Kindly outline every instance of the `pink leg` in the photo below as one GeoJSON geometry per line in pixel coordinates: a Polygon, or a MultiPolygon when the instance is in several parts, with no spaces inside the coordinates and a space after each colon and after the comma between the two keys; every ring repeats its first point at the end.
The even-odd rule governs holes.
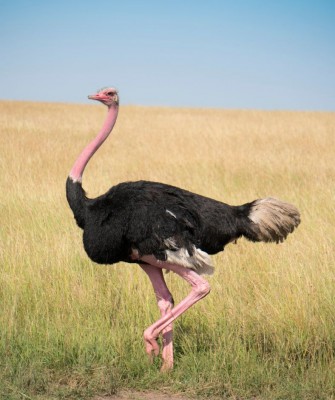
{"type": "Polygon", "coordinates": [[[146,345],[146,350],[149,355],[153,353],[156,357],[159,353],[159,347],[156,340],[160,333],[166,328],[171,325],[174,320],[194,304],[208,294],[210,290],[209,283],[195,272],[192,270],[176,264],[172,264],[158,260],[153,256],[144,256],[140,259],[154,267],[164,268],[173,271],[187,281],[192,287],[191,293],[175,307],[167,312],[164,316],[144,331],[144,338],[146,345]]]}
{"type": "MultiPolygon", "coordinates": [[[[143,270],[147,273],[153,286],[161,316],[164,317],[173,307],[173,299],[171,294],[169,290],[166,285],[163,275],[162,269],[148,264],[139,264],[143,270]]],[[[161,370],[170,370],[173,366],[173,327],[172,323],[166,326],[162,331],[162,339],[163,345],[162,354],[163,364],[161,370]]],[[[147,351],[151,359],[152,356],[151,346],[147,351]]],[[[156,342],[157,348],[158,346],[156,342]]]]}

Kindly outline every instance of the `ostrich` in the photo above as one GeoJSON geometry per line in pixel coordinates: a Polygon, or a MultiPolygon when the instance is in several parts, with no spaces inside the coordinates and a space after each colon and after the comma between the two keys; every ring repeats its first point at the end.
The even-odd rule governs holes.
{"type": "Polygon", "coordinates": [[[119,183],[104,194],[94,199],[87,198],[82,186],[82,176],[87,163],[112,131],[117,118],[119,106],[119,96],[116,88],[108,87],[87,98],[103,103],[108,109],[107,118],[95,139],[86,146],[74,164],[66,181],[66,193],[68,202],[77,224],[83,231],[83,242],[86,253],[94,262],[102,264],[113,264],[118,262],[137,263],[148,276],[153,286],[161,316],[156,322],[144,331],[144,340],[147,353],[150,359],[159,355],[160,349],[156,339],[162,334],[162,371],[173,368],[173,344],[172,337],[174,320],[210,292],[210,285],[201,275],[212,274],[214,269],[209,255],[223,251],[225,246],[243,236],[252,242],[281,242],[300,224],[300,216],[297,207],[273,198],[258,199],[240,206],[232,206],[167,184],[145,181],[119,183]],[[175,307],[173,298],[164,280],[162,269],[174,272],[190,284],[192,288],[190,294],[175,307]]]}

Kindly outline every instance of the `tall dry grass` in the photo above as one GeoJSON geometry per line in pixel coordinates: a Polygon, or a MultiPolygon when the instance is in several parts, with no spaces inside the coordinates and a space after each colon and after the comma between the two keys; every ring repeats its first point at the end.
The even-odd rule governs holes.
{"type": "MultiPolygon", "coordinates": [[[[122,107],[114,133],[88,165],[84,178],[84,186],[90,196],[97,196],[119,181],[143,179],[167,182],[235,205],[270,195],[294,203],[301,210],[302,224],[282,245],[254,244],[241,240],[213,258],[217,272],[210,279],[212,293],[175,323],[175,371],[166,375],[159,374],[158,365],[148,366],[142,342],[142,331],[159,316],[150,284],[139,268],[133,265],[98,266],[89,261],[82,248],[80,230],[76,227],[65,197],[65,180],[73,162],[83,147],[98,131],[106,112],[101,106],[0,102],[0,336],[0,397],[9,399],[77,397],[83,398],[95,393],[113,393],[119,388],[158,388],[170,392],[181,391],[202,397],[280,399],[331,399],[335,397],[335,340],[334,183],[335,113],[241,111],[122,107]]],[[[178,302],[190,289],[174,275],[168,274],[166,280],[178,302]]]]}

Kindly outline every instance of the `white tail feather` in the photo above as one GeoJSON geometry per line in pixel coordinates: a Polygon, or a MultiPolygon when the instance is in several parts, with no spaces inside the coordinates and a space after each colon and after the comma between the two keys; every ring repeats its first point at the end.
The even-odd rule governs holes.
{"type": "Polygon", "coordinates": [[[287,236],[290,233],[300,224],[300,214],[296,207],[288,203],[269,197],[270,198],[260,199],[253,202],[248,218],[256,225],[253,230],[256,235],[257,240],[267,242],[282,242],[287,236]]]}

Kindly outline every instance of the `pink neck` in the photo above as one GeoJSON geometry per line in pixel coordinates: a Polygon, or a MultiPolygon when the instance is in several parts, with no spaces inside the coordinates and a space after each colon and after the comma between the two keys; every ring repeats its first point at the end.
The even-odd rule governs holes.
{"type": "Polygon", "coordinates": [[[107,117],[99,133],[92,142],[89,143],[84,149],[74,164],[71,170],[69,175],[71,179],[75,182],[81,182],[83,173],[86,166],[89,161],[93,155],[107,138],[111,132],[115,124],[117,118],[118,112],[118,104],[113,106],[109,107],[107,117]]]}

